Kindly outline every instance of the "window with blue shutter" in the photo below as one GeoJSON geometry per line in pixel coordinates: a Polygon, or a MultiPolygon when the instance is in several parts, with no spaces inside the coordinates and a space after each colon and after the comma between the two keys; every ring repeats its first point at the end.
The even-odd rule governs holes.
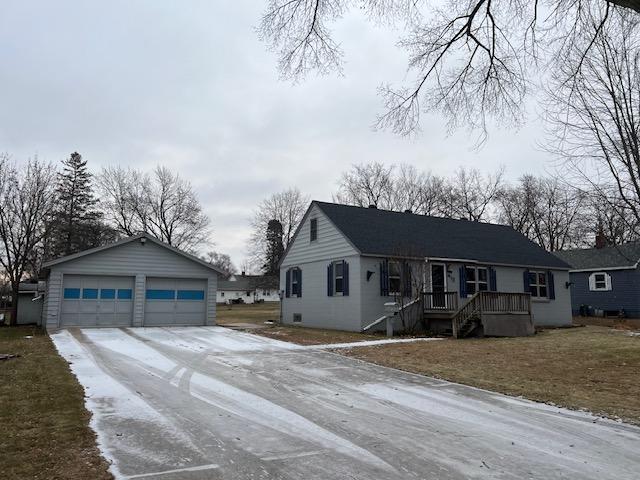
{"type": "Polygon", "coordinates": [[[332,262],[327,266],[327,290],[328,296],[349,296],[349,266],[347,262],[343,260],[332,262]]]}
{"type": "Polygon", "coordinates": [[[349,294],[349,265],[345,260],[343,263],[343,296],[348,296],[349,294]]]}
{"type": "Polygon", "coordinates": [[[403,279],[403,296],[408,298],[412,297],[412,273],[411,266],[408,262],[404,262],[402,267],[403,279]]]}
{"type": "Polygon", "coordinates": [[[555,298],[555,293],[554,276],[552,272],[548,270],[547,274],[548,294],[549,299],[554,300],[555,298]]]}
{"type": "Polygon", "coordinates": [[[497,284],[496,271],[493,267],[489,267],[489,290],[495,292],[497,291],[497,284]]]}
{"type": "Polygon", "coordinates": [[[287,271],[286,287],[288,287],[287,293],[287,297],[293,296],[298,297],[302,297],[302,272],[300,268],[295,267],[287,271]]]}
{"type": "Polygon", "coordinates": [[[380,292],[381,296],[389,296],[388,262],[387,258],[380,263],[380,292]]]}
{"type": "Polygon", "coordinates": [[[291,294],[291,269],[286,270],[285,279],[285,294],[286,298],[290,298],[291,294]]]}

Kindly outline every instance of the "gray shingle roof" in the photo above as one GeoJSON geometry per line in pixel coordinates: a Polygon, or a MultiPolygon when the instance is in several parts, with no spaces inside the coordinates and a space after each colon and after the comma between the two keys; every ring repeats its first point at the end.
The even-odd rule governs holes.
{"type": "Polygon", "coordinates": [[[634,267],[636,263],[640,260],[640,242],[632,242],[622,245],[605,247],[600,249],[593,248],[589,249],[579,249],[556,252],[557,256],[569,264],[574,270],[600,269],[630,267],[634,267]]]}
{"type": "Polygon", "coordinates": [[[270,276],[252,276],[248,275],[244,276],[237,275],[235,281],[223,280],[218,281],[217,288],[219,290],[233,291],[237,290],[242,291],[249,291],[255,289],[279,289],[279,281],[278,277],[270,276]]]}
{"type": "Polygon", "coordinates": [[[481,263],[547,267],[569,269],[568,265],[560,259],[549,253],[508,226],[405,213],[343,205],[318,201],[314,202],[345,235],[361,253],[367,255],[421,257],[474,260],[481,263]]]}

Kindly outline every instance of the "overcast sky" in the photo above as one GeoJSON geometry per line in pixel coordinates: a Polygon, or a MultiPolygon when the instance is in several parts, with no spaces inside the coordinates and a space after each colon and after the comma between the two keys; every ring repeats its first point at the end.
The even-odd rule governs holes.
{"type": "Polygon", "coordinates": [[[0,11],[0,149],[20,161],[36,154],[42,159],[57,162],[73,151],[81,152],[95,173],[104,165],[120,164],[149,170],[159,163],[169,166],[191,181],[212,221],[217,251],[229,253],[237,266],[245,256],[250,212],[261,199],[288,186],[296,186],[316,200],[330,200],[340,172],[359,162],[409,163],[434,173],[448,175],[461,165],[491,171],[504,164],[511,180],[526,172],[543,173],[550,160],[535,144],[542,140],[543,127],[532,110],[527,125],[519,131],[492,128],[487,144],[479,151],[473,150],[473,137],[462,131],[448,137],[442,117],[423,116],[421,136],[410,140],[370,129],[382,104],[375,90],[380,83],[402,81],[406,66],[406,54],[394,46],[401,32],[371,26],[356,13],[346,17],[334,28],[346,54],[344,77],[311,77],[297,86],[279,80],[275,58],[258,39],[254,31],[266,0],[213,1],[209,0],[76,0],[2,0],[0,11]]]}

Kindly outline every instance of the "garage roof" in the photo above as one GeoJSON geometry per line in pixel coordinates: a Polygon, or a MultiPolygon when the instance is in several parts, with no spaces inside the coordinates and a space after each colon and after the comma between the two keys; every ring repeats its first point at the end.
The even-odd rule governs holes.
{"type": "Polygon", "coordinates": [[[86,256],[116,247],[132,242],[144,239],[154,243],[203,266],[214,271],[220,275],[226,275],[221,270],[201,259],[176,248],[146,233],[142,233],[137,235],[125,238],[119,241],[66,256],[43,263],[43,268],[47,268],[80,258],[86,256]]]}

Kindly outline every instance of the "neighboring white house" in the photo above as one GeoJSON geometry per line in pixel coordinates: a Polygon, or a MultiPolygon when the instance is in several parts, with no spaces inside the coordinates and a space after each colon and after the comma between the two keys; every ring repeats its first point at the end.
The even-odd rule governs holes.
{"type": "Polygon", "coordinates": [[[244,303],[248,304],[266,302],[280,302],[279,289],[279,282],[278,277],[274,276],[246,275],[244,273],[240,275],[231,275],[228,280],[221,280],[218,282],[217,303],[244,303]]]}
{"type": "Polygon", "coordinates": [[[92,249],[44,263],[47,280],[43,309],[43,323],[47,329],[74,326],[88,327],[93,326],[110,327],[185,325],[214,325],[216,316],[216,297],[217,279],[223,273],[208,263],[166,244],[147,234],[140,234],[112,244],[92,249]]]}
{"type": "MultiPolygon", "coordinates": [[[[534,325],[558,326],[572,324],[568,265],[508,226],[387,211],[313,201],[281,260],[281,289],[285,291],[282,306],[283,323],[312,327],[360,331],[385,315],[385,303],[396,300],[402,305],[411,304],[412,309],[420,308],[418,319],[426,328],[470,330],[482,326],[486,335],[532,334],[534,325]]],[[[395,328],[405,319],[399,314],[395,328]]]]}

